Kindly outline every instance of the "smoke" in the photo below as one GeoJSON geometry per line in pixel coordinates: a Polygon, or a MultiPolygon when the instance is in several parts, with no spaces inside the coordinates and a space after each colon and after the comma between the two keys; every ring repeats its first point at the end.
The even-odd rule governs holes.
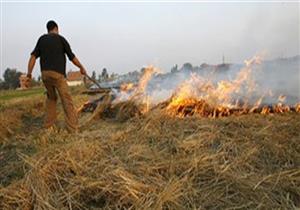
{"type": "Polygon", "coordinates": [[[231,64],[209,65],[204,65],[187,69],[183,68],[172,73],[160,74],[154,76],[149,80],[145,89],[147,96],[151,97],[151,102],[155,104],[169,99],[181,93],[181,97],[194,97],[207,100],[216,103],[230,105],[235,105],[237,102],[242,103],[247,103],[253,105],[258,101],[262,104],[272,104],[280,102],[287,104],[292,105],[300,101],[300,90],[299,86],[300,82],[300,56],[296,56],[289,58],[284,58],[268,61],[263,61],[258,57],[253,58],[243,64],[231,64]]]}
{"type": "Polygon", "coordinates": [[[300,56],[296,56],[291,58],[285,58],[269,61],[263,62],[259,69],[255,69],[254,74],[257,83],[260,87],[260,90],[263,91],[269,90],[272,94],[268,97],[269,103],[274,103],[276,98],[276,96],[283,95],[287,97],[285,103],[292,104],[296,103],[300,101],[300,56]]]}

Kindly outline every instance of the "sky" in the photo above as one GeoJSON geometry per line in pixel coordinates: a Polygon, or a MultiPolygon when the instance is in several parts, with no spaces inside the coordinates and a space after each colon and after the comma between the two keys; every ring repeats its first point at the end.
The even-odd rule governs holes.
{"type": "MultiPolygon", "coordinates": [[[[266,59],[299,55],[299,30],[300,26],[299,11],[299,3],[269,2],[260,3],[256,2],[250,3],[241,2],[221,3],[196,2],[192,3],[176,2],[171,3],[167,2],[162,3],[154,2],[139,3],[135,2],[114,3],[102,2],[66,2],[62,3],[56,2],[17,2],[1,0],[1,76],[6,68],[16,68],[20,71],[26,72],[28,59],[39,37],[46,32],[46,24],[48,20],[54,20],[58,23],[60,32],[69,42],[74,52],[90,74],[94,71],[100,73],[104,67],[108,69],[109,73],[125,73],[130,71],[139,70],[144,66],[153,65],[165,72],[169,71],[174,64],[181,66],[185,61],[197,65],[204,63],[214,64],[221,63],[223,54],[227,63],[241,63],[255,55],[263,53],[266,59]]],[[[40,69],[37,61],[34,71],[34,76],[40,75],[40,69]]],[[[68,61],[67,70],[78,70],[75,66],[68,61]]]]}

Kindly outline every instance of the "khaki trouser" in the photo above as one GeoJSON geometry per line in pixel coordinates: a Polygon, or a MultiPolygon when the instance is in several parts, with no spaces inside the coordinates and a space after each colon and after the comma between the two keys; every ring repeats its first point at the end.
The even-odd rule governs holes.
{"type": "Polygon", "coordinates": [[[56,91],[58,92],[62,103],[65,115],[65,119],[68,130],[72,132],[77,131],[78,127],[78,120],[76,110],[75,110],[71,96],[69,92],[67,83],[65,77],[61,74],[54,71],[48,70],[47,71],[43,70],[42,73],[42,80],[47,90],[46,109],[46,115],[44,123],[44,128],[48,128],[55,124],[56,118],[56,111],[57,95],[56,91]]]}

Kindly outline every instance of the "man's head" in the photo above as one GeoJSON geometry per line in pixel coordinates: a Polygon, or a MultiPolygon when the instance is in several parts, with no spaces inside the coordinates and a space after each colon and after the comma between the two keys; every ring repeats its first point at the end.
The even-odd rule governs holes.
{"type": "Polygon", "coordinates": [[[48,20],[47,27],[48,33],[57,33],[58,35],[58,26],[56,22],[52,20],[50,20],[49,22],[48,20]]]}

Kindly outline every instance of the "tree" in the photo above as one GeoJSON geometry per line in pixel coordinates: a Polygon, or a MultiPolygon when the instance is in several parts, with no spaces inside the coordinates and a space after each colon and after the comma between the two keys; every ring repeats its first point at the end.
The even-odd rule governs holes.
{"type": "Polygon", "coordinates": [[[176,64],[172,67],[171,72],[172,73],[178,72],[178,65],[176,64]]]}
{"type": "Polygon", "coordinates": [[[193,67],[191,63],[186,63],[182,65],[184,66],[182,68],[184,69],[182,70],[189,71],[193,70],[193,67]]]}
{"type": "Polygon", "coordinates": [[[96,80],[96,72],[94,71],[93,70],[91,78],[95,80],[96,80]]]}
{"type": "Polygon", "coordinates": [[[101,76],[102,76],[102,78],[104,81],[108,79],[109,76],[106,68],[103,68],[101,76]]]}
{"type": "Polygon", "coordinates": [[[0,90],[7,89],[8,89],[8,88],[5,82],[1,79],[0,80],[0,90]]]}
{"type": "Polygon", "coordinates": [[[3,75],[4,79],[4,81],[6,85],[7,88],[15,89],[15,88],[19,87],[19,78],[22,74],[23,73],[19,72],[15,69],[13,69],[7,68],[4,73],[3,75]]]}

